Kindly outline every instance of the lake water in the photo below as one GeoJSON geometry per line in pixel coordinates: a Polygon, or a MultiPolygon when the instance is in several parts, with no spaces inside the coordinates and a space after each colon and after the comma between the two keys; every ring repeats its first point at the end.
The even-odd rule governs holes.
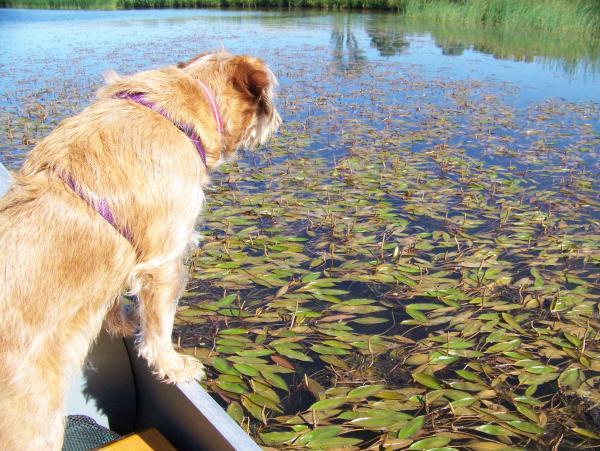
{"type": "Polygon", "coordinates": [[[579,446],[599,431],[598,418],[576,411],[595,397],[600,357],[597,302],[599,249],[600,45],[573,33],[560,34],[428,24],[390,14],[207,10],[93,11],[0,10],[0,161],[16,170],[30,147],[66,117],[74,114],[91,101],[105,70],[130,73],[183,61],[205,50],[221,49],[260,56],[272,67],[280,82],[279,108],[285,124],[266,149],[247,154],[212,177],[202,247],[194,257],[191,281],[182,303],[176,335],[185,349],[206,359],[212,372],[208,387],[236,418],[246,417],[253,436],[281,450],[292,441],[317,447],[366,447],[378,442],[400,447],[436,435],[435,446],[467,447],[478,439],[550,450],[561,438],[563,446],[579,446]],[[259,435],[277,430],[288,436],[259,435]],[[350,391],[360,385],[370,386],[361,392],[350,391]],[[306,435],[320,423],[319,434],[306,435]]]}

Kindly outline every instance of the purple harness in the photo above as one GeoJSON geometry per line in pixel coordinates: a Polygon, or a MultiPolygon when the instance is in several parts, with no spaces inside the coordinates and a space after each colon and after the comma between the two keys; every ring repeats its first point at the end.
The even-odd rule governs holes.
{"type": "MultiPolygon", "coordinates": [[[[146,107],[162,115],[187,136],[194,145],[206,168],[206,153],[199,137],[191,125],[178,122],[174,120],[163,110],[144,98],[144,94],[140,93],[135,93],[121,92],[116,95],[117,99],[130,100],[146,107]]],[[[71,189],[75,193],[96,211],[125,238],[132,244],[132,236],[130,230],[121,228],[117,225],[112,212],[106,199],[92,200],[75,182],[71,176],[63,176],[62,179],[71,189]]],[[[221,132],[220,123],[220,116],[214,116],[219,128],[219,132],[221,132]]],[[[215,110],[213,106],[213,115],[215,110]]]]}
{"type": "Polygon", "coordinates": [[[106,199],[92,200],[74,181],[71,176],[61,177],[61,178],[69,187],[75,193],[94,209],[112,226],[124,237],[130,242],[132,242],[132,236],[130,230],[121,228],[117,225],[111,210],[106,199]]]}

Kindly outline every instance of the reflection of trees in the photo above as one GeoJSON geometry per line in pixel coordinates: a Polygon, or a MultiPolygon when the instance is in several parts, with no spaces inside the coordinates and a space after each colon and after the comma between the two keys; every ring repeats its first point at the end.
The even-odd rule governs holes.
{"type": "Polygon", "coordinates": [[[379,52],[381,56],[389,57],[399,54],[409,47],[410,43],[405,38],[405,33],[398,31],[393,31],[386,28],[379,29],[373,28],[368,28],[366,33],[370,36],[371,46],[376,48],[379,52]]]}
{"type": "Polygon", "coordinates": [[[462,55],[466,48],[466,46],[461,44],[445,43],[439,43],[435,41],[436,46],[442,49],[442,54],[448,56],[458,56],[462,55]]]}
{"type": "Polygon", "coordinates": [[[365,64],[366,59],[363,51],[360,47],[353,31],[353,26],[350,14],[344,17],[336,17],[337,20],[334,20],[330,39],[333,46],[333,52],[334,64],[337,70],[342,71],[349,71],[347,70],[359,71],[363,69],[365,64]]]}

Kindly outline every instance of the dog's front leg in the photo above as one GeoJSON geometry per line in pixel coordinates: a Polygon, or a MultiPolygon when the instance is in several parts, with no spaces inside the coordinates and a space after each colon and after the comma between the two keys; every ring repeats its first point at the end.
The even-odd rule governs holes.
{"type": "Polygon", "coordinates": [[[177,353],[173,348],[172,333],[174,319],[179,296],[185,284],[185,269],[181,261],[177,260],[145,272],[142,278],[142,286],[138,296],[138,311],[141,329],[138,339],[138,353],[146,359],[156,375],[160,378],[172,383],[188,382],[194,380],[200,380],[205,376],[203,366],[195,357],[177,353]]]}

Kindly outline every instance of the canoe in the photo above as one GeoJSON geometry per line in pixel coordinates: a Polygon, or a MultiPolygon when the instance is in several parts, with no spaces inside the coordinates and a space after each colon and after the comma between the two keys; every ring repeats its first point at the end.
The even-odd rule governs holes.
{"type": "MultiPolygon", "coordinates": [[[[125,435],[151,428],[158,430],[177,450],[204,450],[225,451],[229,450],[260,451],[259,447],[198,383],[172,385],[157,381],[143,359],[137,356],[132,341],[113,338],[103,331],[89,354],[81,374],[72,385],[67,397],[67,415],[84,415],[93,419],[97,423],[121,435],[125,435]]],[[[67,442],[70,437],[67,430],[67,442]]]]}
{"type": "MultiPolygon", "coordinates": [[[[82,451],[88,449],[86,443],[103,443],[118,437],[154,428],[178,450],[217,451],[239,450],[244,451],[260,451],[259,447],[241,428],[210,396],[198,383],[172,385],[158,381],[154,376],[143,359],[137,356],[132,340],[111,337],[103,330],[88,355],[81,373],[71,382],[66,402],[68,419],[63,450],[73,450],[82,451]]],[[[12,176],[0,162],[0,198],[10,185],[12,176]]]]}
{"type": "Polygon", "coordinates": [[[0,162],[0,198],[9,187],[11,182],[11,178],[10,174],[4,166],[0,162]]]}

